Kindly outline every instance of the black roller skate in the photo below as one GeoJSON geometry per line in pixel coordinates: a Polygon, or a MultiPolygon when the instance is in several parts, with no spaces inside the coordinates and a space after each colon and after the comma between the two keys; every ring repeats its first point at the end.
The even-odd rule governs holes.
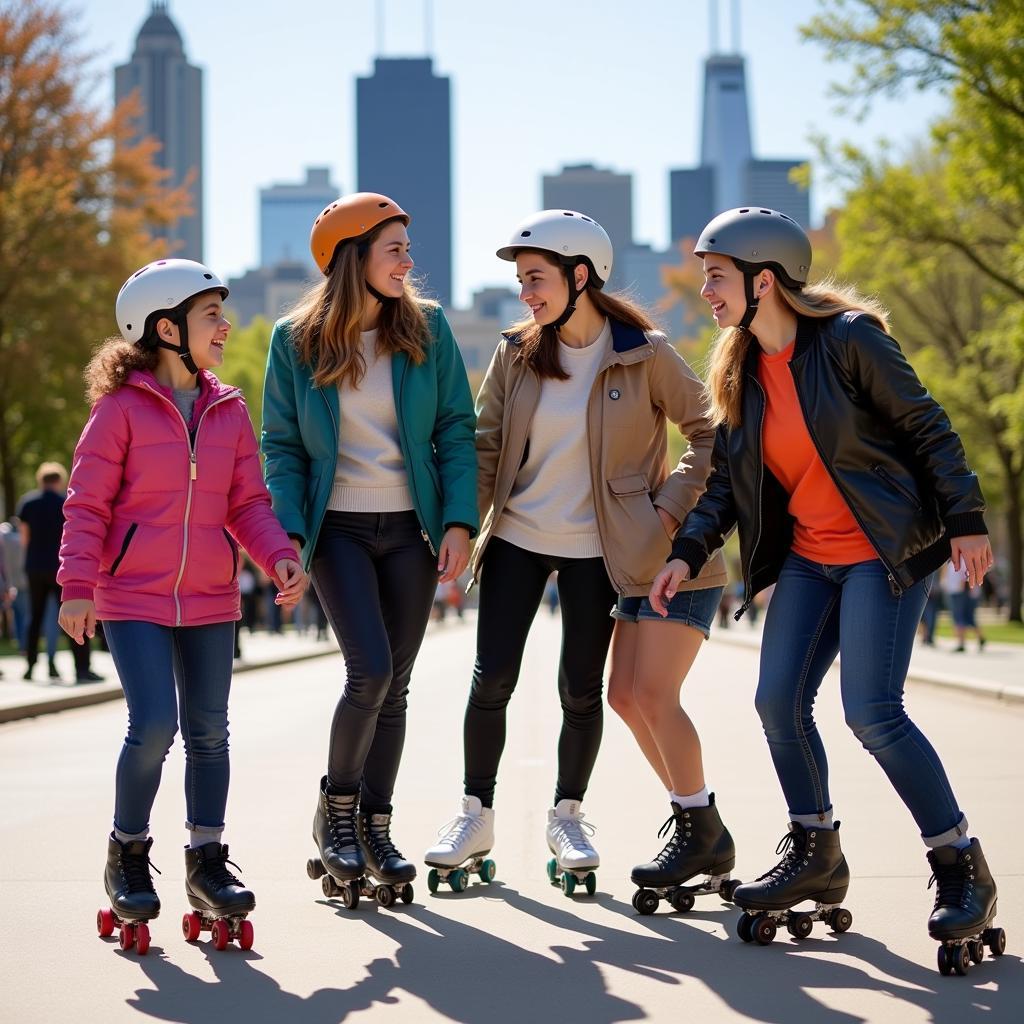
{"type": "Polygon", "coordinates": [[[381,907],[392,907],[399,898],[406,904],[411,903],[414,897],[413,882],[417,873],[415,865],[404,858],[395,846],[390,835],[391,813],[366,813],[360,812],[357,817],[357,823],[359,842],[366,861],[366,874],[361,881],[362,896],[373,897],[381,907]]]}
{"type": "Polygon", "coordinates": [[[735,862],[735,849],[732,837],[722,822],[712,793],[707,806],[683,809],[676,803],[671,803],[672,813],[659,832],[660,839],[672,828],[672,834],[664,848],[651,863],[639,865],[632,870],[631,881],[639,887],[632,899],[634,909],[642,915],[653,914],[662,900],[668,900],[677,912],[686,912],[692,909],[697,895],[716,894],[728,902],[740,881],[729,877],[735,862]],[[685,882],[701,873],[707,876],[700,884],[687,886],[685,882]]]}
{"type": "Polygon", "coordinates": [[[186,877],[185,882],[186,896],[194,911],[183,916],[182,931],[186,940],[192,942],[199,938],[202,931],[210,931],[213,945],[219,951],[225,949],[230,941],[236,940],[241,950],[251,949],[254,937],[253,926],[245,917],[255,908],[255,895],[228,869],[227,864],[238,867],[228,859],[228,846],[215,841],[194,848],[185,848],[186,877]]]}
{"type": "Polygon", "coordinates": [[[313,825],[313,839],[321,855],[307,861],[307,875],[314,880],[321,879],[322,890],[326,898],[340,897],[346,909],[355,909],[359,902],[362,878],[367,868],[358,837],[356,821],[359,794],[333,794],[328,792],[326,776],[321,781],[319,797],[313,825]]]}
{"type": "Polygon", "coordinates": [[[802,939],[810,935],[815,921],[825,922],[834,933],[846,932],[852,924],[852,914],[840,905],[847,893],[850,875],[839,841],[839,822],[833,828],[808,828],[791,821],[788,831],[775,850],[783,858],[773,869],[752,882],[738,886],[733,893],[733,901],[745,911],[737,924],[737,934],[744,941],[767,945],[773,941],[779,924],[785,924],[792,937],[802,939]],[[814,901],[814,911],[794,912],[791,908],[805,901],[814,901]]]}
{"type": "Polygon", "coordinates": [[[933,911],[928,922],[929,935],[941,943],[938,950],[938,968],[942,975],[967,975],[971,961],[977,964],[983,960],[986,945],[993,956],[1001,956],[1005,950],[1005,931],[1000,927],[990,927],[996,913],[997,889],[979,842],[976,838],[963,850],[948,845],[929,851],[927,855],[933,872],[929,885],[936,884],[936,897],[933,911]]]}
{"type": "Polygon", "coordinates": [[[125,952],[134,947],[139,955],[145,955],[150,945],[148,922],[159,915],[160,903],[153,884],[150,868],[159,872],[148,858],[153,839],[131,841],[123,844],[112,833],[109,838],[104,883],[111,907],[97,912],[97,932],[103,938],[109,937],[118,927],[120,948],[125,952]]]}

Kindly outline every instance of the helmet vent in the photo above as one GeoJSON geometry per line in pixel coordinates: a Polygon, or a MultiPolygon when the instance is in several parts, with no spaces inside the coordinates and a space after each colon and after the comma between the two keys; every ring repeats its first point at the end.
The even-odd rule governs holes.
{"type": "Polygon", "coordinates": [[[743,214],[750,212],[750,208],[743,208],[738,211],[741,213],[745,213],[743,214]]]}
{"type": "Polygon", "coordinates": [[[379,202],[378,204],[379,208],[385,208],[390,204],[386,202],[379,202]]]}
{"type": "Polygon", "coordinates": [[[208,280],[212,280],[212,274],[208,273],[204,273],[204,278],[208,280]]]}
{"type": "Polygon", "coordinates": [[[129,331],[132,330],[132,324],[130,323],[129,322],[126,326],[129,331]]]}
{"type": "Polygon", "coordinates": [[[762,209],[761,208],[760,213],[768,215],[772,214],[772,210],[762,209]]]}
{"type": "Polygon", "coordinates": [[[596,223],[590,218],[582,215],[581,219],[589,223],[596,223]]]}
{"type": "Polygon", "coordinates": [[[573,217],[574,213],[570,211],[563,211],[563,215],[569,217],[573,217]]]}
{"type": "Polygon", "coordinates": [[[526,230],[522,232],[520,237],[528,237],[533,233],[529,230],[526,230]]]}

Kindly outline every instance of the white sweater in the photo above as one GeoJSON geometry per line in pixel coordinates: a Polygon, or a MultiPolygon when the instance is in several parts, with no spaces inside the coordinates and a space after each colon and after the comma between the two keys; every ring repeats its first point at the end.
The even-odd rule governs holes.
{"type": "Polygon", "coordinates": [[[582,349],[559,343],[560,365],[571,376],[566,381],[543,379],[538,404],[530,426],[528,457],[518,473],[510,496],[494,531],[494,535],[525,549],[544,554],[578,558],[600,557],[602,553],[594,508],[587,429],[587,405],[600,365],[611,347],[611,326],[607,323],[594,343],[582,349]]]}
{"type": "Polygon", "coordinates": [[[414,509],[403,456],[400,447],[392,381],[392,361],[390,353],[378,354],[376,348],[377,330],[361,333],[361,343],[367,372],[356,388],[347,383],[339,386],[340,423],[335,477],[328,508],[334,511],[367,512],[394,512],[414,509]]]}

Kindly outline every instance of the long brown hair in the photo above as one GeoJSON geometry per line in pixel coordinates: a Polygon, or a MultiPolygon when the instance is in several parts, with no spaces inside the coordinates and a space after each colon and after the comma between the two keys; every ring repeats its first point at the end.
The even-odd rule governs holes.
{"type": "MultiPolygon", "coordinates": [[[[361,238],[348,241],[339,246],[334,262],[325,278],[307,291],[289,313],[291,338],[301,361],[312,369],[314,385],[318,387],[346,384],[357,388],[367,369],[360,342],[362,310],[366,293],[365,264],[367,251],[390,220],[386,221],[361,238]]],[[[424,311],[438,304],[419,296],[414,285],[407,278],[401,297],[383,303],[378,325],[377,348],[379,352],[405,352],[416,365],[425,361],[428,332],[424,311]]]]}
{"type": "MultiPolygon", "coordinates": [[[[558,331],[551,325],[539,325],[530,316],[512,325],[510,332],[515,334],[520,345],[519,356],[542,379],[568,380],[570,376],[562,367],[558,347],[558,331]]],[[[625,293],[610,293],[594,288],[588,288],[586,292],[597,311],[609,319],[646,332],[656,330],[657,326],[648,313],[625,293]]],[[[542,250],[528,250],[535,252],[551,265],[560,269],[568,282],[569,269],[542,250]]]]}
{"type": "Polygon", "coordinates": [[[129,373],[134,370],[154,371],[160,358],[156,348],[148,349],[127,341],[120,334],[108,338],[97,347],[83,373],[87,401],[92,405],[102,396],[117,391],[125,382],[129,373]]]}
{"type": "MultiPolygon", "coordinates": [[[[712,424],[716,426],[723,424],[733,427],[740,425],[745,361],[754,336],[747,328],[730,327],[722,331],[715,340],[710,356],[706,387],[712,424]]],[[[783,303],[798,316],[821,319],[852,311],[864,312],[874,318],[882,329],[888,332],[888,312],[875,298],[862,295],[852,287],[840,284],[830,277],[798,290],[787,287],[776,275],[775,283],[778,294],[783,303]]]]}

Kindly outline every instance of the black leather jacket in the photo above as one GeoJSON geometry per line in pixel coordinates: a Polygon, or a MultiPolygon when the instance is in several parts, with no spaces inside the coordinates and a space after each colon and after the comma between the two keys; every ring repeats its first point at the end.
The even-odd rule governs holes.
{"type": "MultiPolygon", "coordinates": [[[[894,340],[867,314],[849,312],[825,319],[800,318],[790,368],[809,434],[827,470],[888,572],[890,585],[896,596],[939,567],[950,557],[950,537],[986,533],[983,498],[977,476],[968,468],[963,447],[946,414],[926,390],[894,340]]],[[[670,558],[682,559],[695,575],[734,527],[738,527],[745,594],[738,619],[758,592],[775,582],[792,543],[793,520],[788,511],[789,496],[763,462],[762,435],[766,398],[757,376],[759,346],[752,342],[745,364],[741,424],[719,427],[707,489],[676,534],[670,558]]]]}

